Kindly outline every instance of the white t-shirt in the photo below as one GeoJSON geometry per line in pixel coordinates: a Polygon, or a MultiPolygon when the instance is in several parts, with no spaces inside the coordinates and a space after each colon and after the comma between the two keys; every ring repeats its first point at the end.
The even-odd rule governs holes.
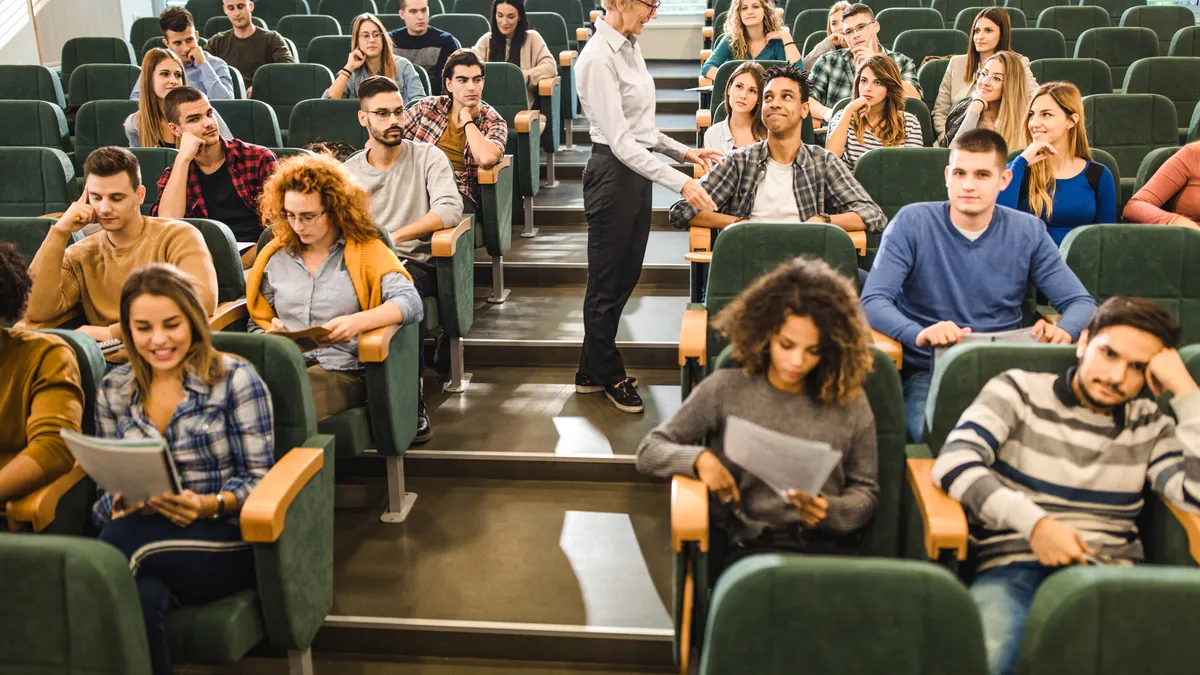
{"type": "Polygon", "coordinates": [[[750,219],[756,221],[779,222],[800,222],[800,215],[793,188],[793,168],[791,164],[780,164],[769,158],[764,179],[758,186],[750,219]]]}
{"type": "Polygon", "coordinates": [[[976,231],[969,231],[954,225],[955,229],[962,235],[970,241],[974,242],[986,232],[987,228],[976,231]]]}

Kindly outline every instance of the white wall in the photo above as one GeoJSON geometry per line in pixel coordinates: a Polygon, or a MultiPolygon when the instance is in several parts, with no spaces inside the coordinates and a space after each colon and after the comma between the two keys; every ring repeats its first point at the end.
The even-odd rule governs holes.
{"type": "Polygon", "coordinates": [[[37,39],[29,0],[0,0],[0,64],[39,64],[37,39]]]}
{"type": "Polygon", "coordinates": [[[140,8],[143,15],[149,15],[151,11],[151,0],[31,0],[34,8],[41,62],[49,66],[59,65],[62,46],[68,39],[86,36],[119,36],[127,38],[134,13],[140,8]]]}

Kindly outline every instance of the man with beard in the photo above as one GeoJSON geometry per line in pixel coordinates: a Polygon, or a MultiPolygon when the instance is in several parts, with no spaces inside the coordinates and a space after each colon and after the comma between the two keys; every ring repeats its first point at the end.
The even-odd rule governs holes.
{"type": "MultiPolygon", "coordinates": [[[[436,268],[431,263],[431,235],[440,229],[456,227],[462,216],[463,206],[450,161],[437,146],[405,139],[403,129],[406,122],[404,102],[395,81],[384,76],[374,76],[363,81],[357,89],[360,102],[359,121],[371,137],[370,147],[347,160],[344,165],[348,173],[363,185],[371,196],[370,213],[376,225],[389,233],[422,299],[438,295],[436,268]]],[[[419,404],[417,442],[427,441],[432,434],[422,395],[419,404]]],[[[424,369],[423,348],[419,362],[419,373],[424,369]]],[[[421,345],[425,344],[423,322],[420,331],[421,345]]]]}
{"type": "MultiPolygon", "coordinates": [[[[251,19],[255,4],[250,0],[223,0],[223,11],[232,24],[232,28],[212,36],[206,45],[208,51],[239,71],[248,86],[252,83],[255,72],[260,66],[271,63],[295,63],[293,55],[279,32],[257,28],[251,19]]],[[[252,94],[248,88],[247,97],[252,94]]]]}

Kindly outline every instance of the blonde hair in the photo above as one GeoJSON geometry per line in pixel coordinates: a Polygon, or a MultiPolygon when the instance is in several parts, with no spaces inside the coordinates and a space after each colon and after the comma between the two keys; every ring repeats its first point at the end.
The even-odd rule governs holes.
{"type": "MultiPolygon", "coordinates": [[[[1028,121],[1033,113],[1032,105],[1042,95],[1049,95],[1068,118],[1075,116],[1075,126],[1067,131],[1067,151],[1069,156],[1089,160],[1093,159],[1087,139],[1082,98],[1079,90],[1073,83],[1062,81],[1056,81],[1042,84],[1030,98],[1025,120],[1024,145],[1027,146],[1033,142],[1032,135],[1028,128],[1028,121]]],[[[1030,212],[1048,221],[1052,218],[1055,181],[1053,170],[1049,161],[1042,161],[1028,168],[1029,184],[1027,198],[1030,212]]]]}
{"type": "Polygon", "coordinates": [[[851,3],[844,0],[840,0],[829,7],[826,18],[826,37],[832,35],[829,25],[830,23],[829,19],[836,13],[837,15],[841,16],[845,9],[849,7],[851,3]]]}
{"type": "Polygon", "coordinates": [[[1026,124],[1026,112],[1029,108],[1029,98],[1024,67],[1021,56],[1011,51],[999,51],[983,63],[981,69],[994,60],[999,60],[1004,68],[1004,77],[1002,85],[1002,92],[994,130],[1002,136],[1009,148],[1022,147],[1026,124]]]}
{"type": "MultiPolygon", "coordinates": [[[[731,54],[734,60],[743,60],[753,57],[749,52],[749,37],[740,17],[740,10],[741,0],[735,0],[728,12],[725,23],[725,34],[730,46],[731,54]]],[[[762,28],[764,35],[780,29],[780,19],[776,16],[774,6],[771,0],[756,0],[764,12],[762,28]]]]}
{"type": "MultiPolygon", "coordinates": [[[[904,143],[906,136],[905,111],[907,98],[903,89],[902,77],[899,68],[891,58],[885,55],[876,55],[871,57],[858,68],[853,87],[853,99],[859,98],[859,82],[864,71],[868,69],[881,81],[887,90],[887,94],[883,103],[883,112],[880,129],[875,133],[884,147],[896,147],[904,143]]],[[[859,143],[863,143],[866,125],[857,116],[850,119],[850,129],[854,132],[859,143]]]]}
{"type": "Polygon", "coordinates": [[[164,61],[170,59],[178,66],[181,74],[181,86],[188,86],[185,68],[177,55],[169,49],[161,48],[153,48],[147,52],[142,61],[138,111],[134,114],[140,145],[144,147],[157,147],[167,140],[162,136],[161,129],[166,119],[163,102],[156,94],[154,88],[154,74],[159,64],[164,61]]]}
{"type": "Polygon", "coordinates": [[[394,58],[394,45],[387,30],[378,17],[370,13],[364,13],[357,16],[352,23],[351,32],[351,52],[358,48],[358,35],[361,24],[369,21],[375,24],[381,32],[382,50],[380,55],[381,63],[379,72],[374,74],[382,75],[394,80],[397,80],[397,71],[394,58]]]}

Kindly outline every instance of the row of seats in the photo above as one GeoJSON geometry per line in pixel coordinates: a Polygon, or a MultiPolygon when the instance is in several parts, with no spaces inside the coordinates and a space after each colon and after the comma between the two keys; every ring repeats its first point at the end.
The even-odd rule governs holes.
{"type": "MultiPolygon", "coordinates": [[[[1019,10],[1025,17],[1039,17],[1044,10],[1054,7],[1092,6],[1102,9],[1107,13],[1111,24],[1118,24],[1129,9],[1149,6],[1144,0],[1006,0],[998,5],[1019,10]]],[[[948,24],[964,9],[980,5],[977,0],[877,0],[870,4],[877,14],[890,9],[936,9],[948,24]]],[[[789,24],[804,11],[815,10],[826,12],[831,3],[824,0],[787,0],[778,5],[784,9],[785,23],[789,24]]],[[[705,12],[706,23],[712,25],[721,23],[713,20],[730,9],[733,0],[708,0],[705,12]]]]}

